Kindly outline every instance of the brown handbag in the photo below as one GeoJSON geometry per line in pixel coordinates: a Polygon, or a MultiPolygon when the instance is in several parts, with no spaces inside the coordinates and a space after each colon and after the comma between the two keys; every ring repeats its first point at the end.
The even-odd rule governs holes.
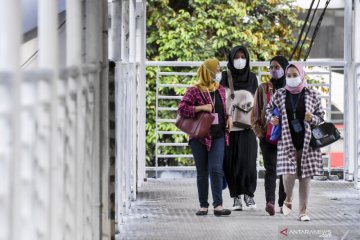
{"type": "MultiPolygon", "coordinates": [[[[199,138],[197,139],[203,138],[209,134],[209,131],[213,121],[215,117],[211,114],[207,112],[202,111],[197,113],[196,112],[195,118],[186,118],[179,115],[181,114],[177,114],[177,116],[175,124],[177,128],[186,133],[191,137],[194,138],[199,138]]],[[[202,99],[203,97],[204,102],[206,102],[205,98],[201,92],[202,99]]]]}
{"type": "Polygon", "coordinates": [[[178,114],[177,116],[175,125],[182,131],[188,134],[189,134],[190,137],[195,138],[202,138],[208,135],[211,126],[214,119],[214,116],[207,112],[198,112],[195,117],[196,118],[185,118],[181,116],[178,114]]]}

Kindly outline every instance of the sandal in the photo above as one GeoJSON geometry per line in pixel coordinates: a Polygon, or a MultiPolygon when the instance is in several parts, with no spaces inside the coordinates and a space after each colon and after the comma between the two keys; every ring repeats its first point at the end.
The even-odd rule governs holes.
{"type": "Polygon", "coordinates": [[[300,214],[299,221],[305,222],[308,221],[310,221],[310,217],[308,215],[304,214],[302,214],[301,216],[300,214]]]}
{"type": "Polygon", "coordinates": [[[288,202],[284,201],[284,204],[282,208],[283,214],[284,215],[286,216],[290,214],[292,210],[292,202],[288,202]],[[286,206],[288,205],[291,207],[286,206]]]}

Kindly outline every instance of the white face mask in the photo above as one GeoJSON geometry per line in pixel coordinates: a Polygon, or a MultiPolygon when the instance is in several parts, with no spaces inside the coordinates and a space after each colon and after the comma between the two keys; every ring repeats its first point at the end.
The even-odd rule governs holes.
{"type": "Polygon", "coordinates": [[[222,77],[222,73],[220,71],[218,74],[217,72],[214,79],[214,83],[215,82],[219,83],[220,82],[222,77]]]}
{"type": "Polygon", "coordinates": [[[235,68],[240,70],[245,68],[247,62],[246,59],[244,59],[238,58],[240,59],[235,59],[234,62],[234,66],[235,68]]]}
{"type": "Polygon", "coordinates": [[[300,76],[292,78],[286,77],[286,84],[291,87],[296,87],[301,84],[302,81],[300,76]]]}

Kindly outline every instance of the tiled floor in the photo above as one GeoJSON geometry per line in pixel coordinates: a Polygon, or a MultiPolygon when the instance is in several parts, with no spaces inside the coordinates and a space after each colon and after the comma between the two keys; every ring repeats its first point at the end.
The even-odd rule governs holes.
{"type": "MultiPolygon", "coordinates": [[[[137,201],[133,202],[129,215],[124,217],[124,224],[120,225],[119,233],[116,239],[147,239],[151,240],[194,239],[198,240],[219,239],[237,239],[259,239],[263,240],[282,239],[360,239],[360,192],[354,189],[352,183],[342,182],[327,182],[312,181],[312,186],[308,213],[312,221],[305,223],[298,221],[297,209],[298,203],[298,182],[296,186],[294,200],[294,213],[286,217],[278,213],[274,216],[270,216],[264,211],[265,203],[263,180],[259,180],[255,198],[257,210],[245,210],[241,212],[234,212],[228,217],[215,217],[210,210],[208,215],[199,217],[195,215],[198,206],[195,179],[152,179],[145,183],[139,191],[137,201]]],[[[223,190],[224,207],[231,208],[232,200],[229,196],[228,190],[223,190]]],[[[209,200],[211,204],[211,195],[209,200]]]]}

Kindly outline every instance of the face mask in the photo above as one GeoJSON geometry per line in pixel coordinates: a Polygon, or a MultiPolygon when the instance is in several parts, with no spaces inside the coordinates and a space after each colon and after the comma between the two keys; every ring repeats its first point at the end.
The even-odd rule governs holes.
{"type": "Polygon", "coordinates": [[[220,82],[222,77],[222,73],[220,71],[218,74],[217,72],[214,79],[214,83],[215,82],[219,83],[220,82]]]}
{"type": "Polygon", "coordinates": [[[270,70],[270,75],[271,73],[272,78],[277,79],[279,79],[283,77],[284,75],[284,71],[281,67],[279,70],[274,69],[270,70]]]}
{"type": "Polygon", "coordinates": [[[292,78],[290,78],[286,77],[286,84],[291,87],[296,87],[301,84],[302,81],[300,76],[292,78]]]}
{"type": "Polygon", "coordinates": [[[242,58],[238,59],[235,59],[234,62],[234,66],[235,68],[240,70],[245,68],[247,62],[246,59],[241,59],[242,58]]]}

